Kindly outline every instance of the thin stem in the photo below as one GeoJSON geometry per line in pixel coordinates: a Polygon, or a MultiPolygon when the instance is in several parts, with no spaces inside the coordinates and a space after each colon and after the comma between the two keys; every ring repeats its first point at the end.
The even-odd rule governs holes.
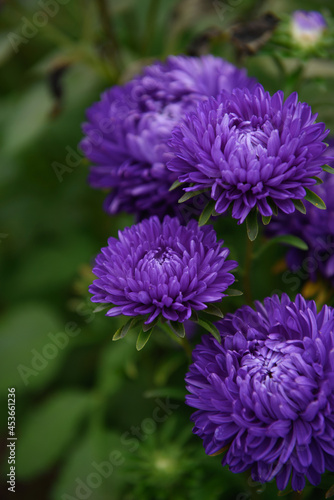
{"type": "Polygon", "coordinates": [[[108,5],[106,0],[96,0],[97,5],[99,12],[101,24],[107,40],[107,46],[108,56],[110,60],[116,68],[120,71],[121,67],[119,56],[119,48],[118,43],[113,27],[111,15],[109,11],[108,5]]]}
{"type": "Polygon", "coordinates": [[[253,243],[248,237],[248,235],[246,235],[246,249],[244,269],[244,293],[246,301],[248,305],[252,305],[253,303],[252,299],[251,280],[251,266],[253,258],[253,243]]]}
{"type": "Polygon", "coordinates": [[[186,337],[182,338],[178,337],[171,329],[168,325],[168,324],[160,322],[159,327],[172,338],[172,340],[176,342],[180,345],[181,345],[185,352],[187,356],[189,361],[191,361],[192,357],[192,349],[190,344],[187,338],[186,337]]]}
{"type": "Polygon", "coordinates": [[[146,34],[143,40],[143,44],[142,49],[144,54],[148,54],[149,50],[149,44],[152,42],[156,25],[156,20],[157,14],[159,11],[159,5],[160,1],[158,0],[151,0],[149,7],[147,18],[146,29],[146,34]]]}

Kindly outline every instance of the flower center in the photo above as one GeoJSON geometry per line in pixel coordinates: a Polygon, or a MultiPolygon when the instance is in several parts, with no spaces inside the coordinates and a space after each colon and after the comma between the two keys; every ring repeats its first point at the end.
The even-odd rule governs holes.
{"type": "Polygon", "coordinates": [[[154,251],[154,258],[157,263],[161,265],[167,260],[169,260],[172,256],[172,249],[168,247],[164,248],[160,247],[158,247],[158,249],[154,251]]]}
{"type": "Polygon", "coordinates": [[[251,353],[250,352],[244,356],[241,362],[241,366],[246,369],[248,373],[251,377],[257,379],[260,383],[265,382],[269,378],[278,382],[282,373],[282,363],[285,358],[284,354],[274,351],[264,346],[251,353]]]}

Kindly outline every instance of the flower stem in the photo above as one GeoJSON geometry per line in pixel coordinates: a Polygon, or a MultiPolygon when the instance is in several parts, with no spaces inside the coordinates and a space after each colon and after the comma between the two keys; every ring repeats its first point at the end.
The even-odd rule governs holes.
{"type": "Polygon", "coordinates": [[[105,0],[96,0],[97,6],[99,12],[101,24],[106,37],[107,43],[107,53],[110,60],[117,70],[120,71],[121,67],[119,56],[120,53],[118,43],[113,27],[112,22],[111,15],[109,11],[107,1],[105,0]]]}
{"type": "Polygon", "coordinates": [[[244,292],[246,301],[248,305],[252,305],[253,301],[252,301],[251,278],[251,267],[253,256],[253,243],[248,237],[248,235],[246,235],[246,249],[244,269],[244,292]]]}
{"type": "Polygon", "coordinates": [[[192,349],[190,344],[187,338],[185,337],[181,338],[176,335],[168,325],[168,324],[160,322],[159,327],[172,338],[172,340],[177,342],[180,346],[181,345],[185,352],[189,361],[193,360],[192,359],[192,349]]]}

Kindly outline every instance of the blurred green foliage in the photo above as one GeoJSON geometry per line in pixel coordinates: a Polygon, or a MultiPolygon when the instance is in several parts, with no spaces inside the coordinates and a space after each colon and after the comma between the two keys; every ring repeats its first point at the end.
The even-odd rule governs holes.
{"type": "MultiPolygon", "coordinates": [[[[253,484],[248,475],[236,476],[221,468],[220,457],[205,457],[201,442],[191,434],[190,411],[184,404],[184,375],[187,369],[187,359],[177,344],[161,333],[155,334],[143,351],[137,354],[133,337],[112,343],[112,335],[122,324],[122,318],[106,318],[103,313],[94,313],[86,289],[92,280],[91,261],[109,237],[134,221],[126,215],[110,218],[102,211],[103,193],[90,189],[86,181],[88,166],[77,147],[86,109],[107,86],[126,81],[155,59],[171,54],[211,51],[236,63],[236,52],[226,33],[233,24],[250,20],[270,10],[279,16],[298,8],[319,9],[316,1],[281,1],[129,0],[96,1],[14,0],[0,2],[0,91],[0,187],[2,208],[0,212],[0,266],[2,278],[0,304],[3,315],[0,321],[1,427],[6,438],[7,387],[15,387],[17,396],[17,498],[61,500],[85,498],[93,500],[234,499],[272,499],[278,494],[274,484],[263,486],[253,484]]],[[[334,125],[333,102],[334,64],[329,60],[305,61],[301,78],[299,62],[292,59],[283,62],[283,71],[268,51],[261,51],[255,55],[238,60],[272,92],[282,87],[288,92],[297,89],[330,128],[334,125]]],[[[301,279],[297,288],[282,279],[284,268],[279,265],[285,248],[277,244],[266,247],[262,236],[256,242],[256,251],[261,251],[252,268],[253,296],[259,300],[279,289],[294,295],[304,285],[301,279]],[[265,277],[260,272],[264,267],[270,271],[265,277]]],[[[221,219],[215,222],[215,227],[240,264],[237,277],[242,280],[246,236],[244,227],[236,226],[235,221],[221,219]]],[[[323,498],[325,489],[331,486],[332,480],[325,476],[321,491],[307,486],[303,499],[323,498]]],[[[1,443],[2,478],[8,471],[6,440],[1,443]]],[[[226,311],[232,311],[243,302],[239,296],[224,301],[226,311]]],[[[328,15],[334,13],[333,3],[328,0],[320,4],[328,15]]],[[[2,498],[9,498],[5,481],[2,487],[2,498]]]]}

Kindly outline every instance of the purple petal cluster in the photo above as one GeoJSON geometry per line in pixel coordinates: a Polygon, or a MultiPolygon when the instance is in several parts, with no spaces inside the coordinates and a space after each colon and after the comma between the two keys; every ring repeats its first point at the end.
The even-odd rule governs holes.
{"type": "Polygon", "coordinates": [[[325,305],[318,314],[314,301],[307,301],[299,294],[293,302],[284,293],[281,300],[276,296],[264,299],[264,304],[256,303],[256,311],[246,305],[220,322],[221,345],[211,336],[205,336],[193,352],[193,362],[186,377],[187,389],[191,394],[186,397],[188,404],[198,410],[191,416],[195,424],[193,432],[201,437],[207,454],[214,454],[226,447],[229,447],[221,463],[235,473],[240,473],[250,468],[255,481],[266,482],[275,478],[279,489],[284,491],[291,477],[292,489],[300,491],[305,487],[305,477],[314,485],[318,484],[325,470],[334,471],[334,309],[325,305]]]}
{"type": "Polygon", "coordinates": [[[322,36],[324,31],[327,27],[327,24],[324,18],[320,12],[314,11],[297,10],[293,13],[291,23],[291,30],[292,36],[295,42],[299,45],[306,47],[314,45],[320,40],[322,36]]]}
{"type": "MultiPolygon", "coordinates": [[[[316,280],[319,274],[334,285],[334,199],[333,195],[334,189],[334,175],[324,172],[321,178],[324,182],[312,189],[322,198],[326,205],[326,210],[319,211],[315,206],[308,202],[305,202],[306,214],[297,212],[293,217],[289,217],[283,214],[273,218],[267,229],[267,232],[271,237],[284,234],[290,234],[299,237],[307,243],[308,247],[308,251],[303,251],[296,248],[289,248],[287,255],[287,262],[291,271],[301,273],[301,277],[316,280]]],[[[330,140],[327,152],[330,155],[328,163],[333,167],[334,141],[330,140]]]]}
{"type": "Polygon", "coordinates": [[[256,207],[263,216],[273,215],[272,203],[287,214],[295,211],[293,200],[300,200],[306,195],[305,188],[313,186],[316,182],[312,177],[318,175],[322,171],[321,167],[325,162],[323,156],[326,146],[323,140],[328,134],[323,123],[315,122],[317,115],[313,114],[309,105],[299,102],[297,94],[293,93],[284,102],[284,93],[280,91],[271,96],[259,83],[253,90],[245,89],[235,89],[230,93],[223,91],[218,98],[212,98],[198,104],[197,110],[188,114],[181,125],[174,129],[170,143],[175,154],[168,164],[168,168],[177,174],[179,181],[190,184],[186,191],[202,189],[210,190],[212,199],[216,201],[215,210],[219,214],[224,213],[231,205],[233,217],[242,223],[252,209],[256,207]]]}
{"type": "Polygon", "coordinates": [[[170,56],[165,63],[158,62],[145,68],[144,73],[123,86],[116,86],[103,93],[100,101],[92,105],[87,111],[87,122],[82,126],[85,136],[80,145],[87,158],[93,163],[88,181],[93,188],[110,190],[103,206],[108,213],[113,214],[123,211],[136,214],[139,219],[152,215],[175,214],[180,191],[168,192],[177,176],[166,168],[165,153],[169,151],[167,143],[173,129],[185,112],[195,108],[198,101],[217,95],[223,89],[231,90],[235,87],[252,87],[256,81],[247,77],[246,72],[219,58],[209,55],[200,58],[180,56],[170,56]]]}
{"type": "Polygon", "coordinates": [[[205,310],[207,303],[220,301],[225,296],[224,292],[234,281],[234,276],[229,272],[237,266],[236,261],[226,260],[230,250],[221,247],[222,241],[217,242],[216,232],[209,226],[201,227],[193,220],[186,226],[182,226],[177,218],[165,217],[161,223],[156,215],[118,233],[118,239],[110,238],[107,245],[97,257],[93,273],[99,278],[94,281],[89,290],[93,294],[92,301],[116,305],[106,313],[108,317],[121,314],[129,316],[147,315],[146,324],[150,323],[160,315],[169,320],[183,322],[191,317],[192,310],[205,310]]]}

